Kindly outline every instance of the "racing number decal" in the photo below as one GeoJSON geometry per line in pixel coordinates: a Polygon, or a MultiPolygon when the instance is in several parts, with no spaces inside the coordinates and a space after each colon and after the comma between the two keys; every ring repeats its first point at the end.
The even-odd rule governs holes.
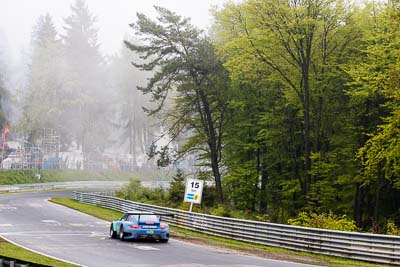
{"type": "Polygon", "coordinates": [[[191,202],[196,204],[200,204],[201,202],[202,188],[203,190],[204,181],[195,179],[188,178],[186,181],[185,192],[184,202],[191,202]]]}
{"type": "Polygon", "coordinates": [[[200,185],[199,182],[191,182],[192,188],[197,188],[195,189],[199,188],[200,185]]]}

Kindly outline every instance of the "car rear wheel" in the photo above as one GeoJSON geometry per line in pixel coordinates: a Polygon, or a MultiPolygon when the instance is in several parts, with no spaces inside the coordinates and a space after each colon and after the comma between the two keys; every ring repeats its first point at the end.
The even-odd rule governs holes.
{"type": "Polygon", "coordinates": [[[116,238],[117,234],[115,230],[114,232],[113,226],[111,223],[110,230],[110,234],[109,232],[110,238],[116,238]]]}
{"type": "Polygon", "coordinates": [[[160,239],[160,241],[159,239],[160,243],[166,243],[170,240],[168,239],[160,239]]]}
{"type": "Polygon", "coordinates": [[[124,241],[125,239],[124,230],[123,232],[123,227],[121,226],[119,233],[119,237],[121,241],[124,241]]]}

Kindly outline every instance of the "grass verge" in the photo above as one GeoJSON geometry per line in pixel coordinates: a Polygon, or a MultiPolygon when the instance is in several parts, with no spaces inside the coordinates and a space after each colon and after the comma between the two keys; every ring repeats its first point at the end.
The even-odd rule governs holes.
{"type": "Polygon", "coordinates": [[[52,266],[69,267],[74,267],[79,266],[60,261],[35,253],[12,244],[1,238],[0,239],[0,256],[11,258],[18,260],[32,263],[37,264],[52,266]]]}
{"type": "MultiPolygon", "coordinates": [[[[309,253],[292,251],[285,249],[254,244],[218,237],[192,231],[177,227],[171,226],[171,235],[175,238],[197,244],[218,247],[218,249],[225,249],[238,251],[243,254],[250,255],[254,255],[272,259],[289,261],[303,263],[319,265],[337,267],[347,266],[350,267],[376,267],[391,266],[387,265],[373,264],[365,262],[345,259],[343,258],[320,255],[309,253]]],[[[122,215],[122,213],[117,211],[87,204],[80,203],[74,200],[67,198],[53,198],[51,201],[68,207],[104,220],[110,221],[114,220],[122,215]]]]}
{"type": "Polygon", "coordinates": [[[159,170],[155,170],[148,168],[142,168],[135,171],[127,172],[103,170],[99,171],[83,170],[57,169],[59,170],[47,170],[43,169],[39,171],[35,169],[19,170],[0,170],[0,185],[21,184],[52,182],[82,181],[126,181],[136,177],[144,177],[144,180],[151,181],[167,181],[170,179],[170,175],[165,171],[159,170]],[[40,173],[40,180],[38,179],[37,174],[40,173]]]}

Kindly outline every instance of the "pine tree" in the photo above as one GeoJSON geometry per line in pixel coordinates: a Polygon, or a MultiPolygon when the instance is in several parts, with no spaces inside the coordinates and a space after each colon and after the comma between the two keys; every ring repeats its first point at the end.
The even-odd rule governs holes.
{"type": "Polygon", "coordinates": [[[66,83],[67,103],[68,114],[63,119],[66,125],[70,130],[73,137],[86,153],[98,153],[103,151],[105,147],[110,123],[107,113],[110,103],[108,98],[104,72],[104,61],[99,49],[99,44],[97,38],[97,30],[95,26],[96,19],[89,11],[88,7],[83,0],[77,0],[74,6],[71,6],[72,14],[65,19],[65,24],[64,28],[66,33],[62,36],[63,40],[67,67],[67,74],[68,79],[66,83]]]}
{"type": "MultiPolygon", "coordinates": [[[[201,32],[190,24],[189,19],[184,19],[173,12],[161,7],[155,7],[159,15],[158,21],[153,21],[142,14],[138,14],[138,22],[131,25],[138,35],[143,37],[144,41],[142,45],[125,42],[130,49],[139,54],[145,63],[133,63],[137,67],[144,71],[156,70],[146,87],[139,88],[146,94],[151,94],[151,100],[158,105],[149,111],[149,114],[158,114],[162,109],[163,118],[166,123],[163,127],[167,128],[168,135],[174,139],[187,133],[190,137],[186,144],[180,148],[179,155],[198,152],[198,157],[205,165],[211,169],[217,189],[218,201],[223,203],[223,197],[221,181],[221,165],[223,141],[223,128],[227,103],[226,98],[226,93],[228,86],[228,76],[209,39],[202,36],[201,32]],[[165,109],[165,103],[172,94],[174,101],[169,109],[165,109]]],[[[169,148],[165,147],[159,151],[160,157],[159,164],[165,164],[171,162],[166,154],[169,148]]]]}
{"type": "Polygon", "coordinates": [[[29,72],[29,86],[25,101],[24,114],[21,125],[24,130],[29,133],[31,142],[38,138],[43,128],[58,128],[62,111],[61,105],[62,97],[62,65],[61,44],[51,17],[48,13],[46,16],[40,16],[34,28],[32,35],[32,49],[31,62],[29,72]]]}

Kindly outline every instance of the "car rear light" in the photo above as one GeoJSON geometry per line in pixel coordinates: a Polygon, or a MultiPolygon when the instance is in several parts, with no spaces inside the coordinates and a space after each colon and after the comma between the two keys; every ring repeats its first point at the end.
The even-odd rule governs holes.
{"type": "Polygon", "coordinates": [[[128,227],[133,228],[139,228],[139,225],[131,225],[128,227]]]}
{"type": "Polygon", "coordinates": [[[160,225],[160,229],[165,229],[166,227],[166,225],[160,225]]]}

